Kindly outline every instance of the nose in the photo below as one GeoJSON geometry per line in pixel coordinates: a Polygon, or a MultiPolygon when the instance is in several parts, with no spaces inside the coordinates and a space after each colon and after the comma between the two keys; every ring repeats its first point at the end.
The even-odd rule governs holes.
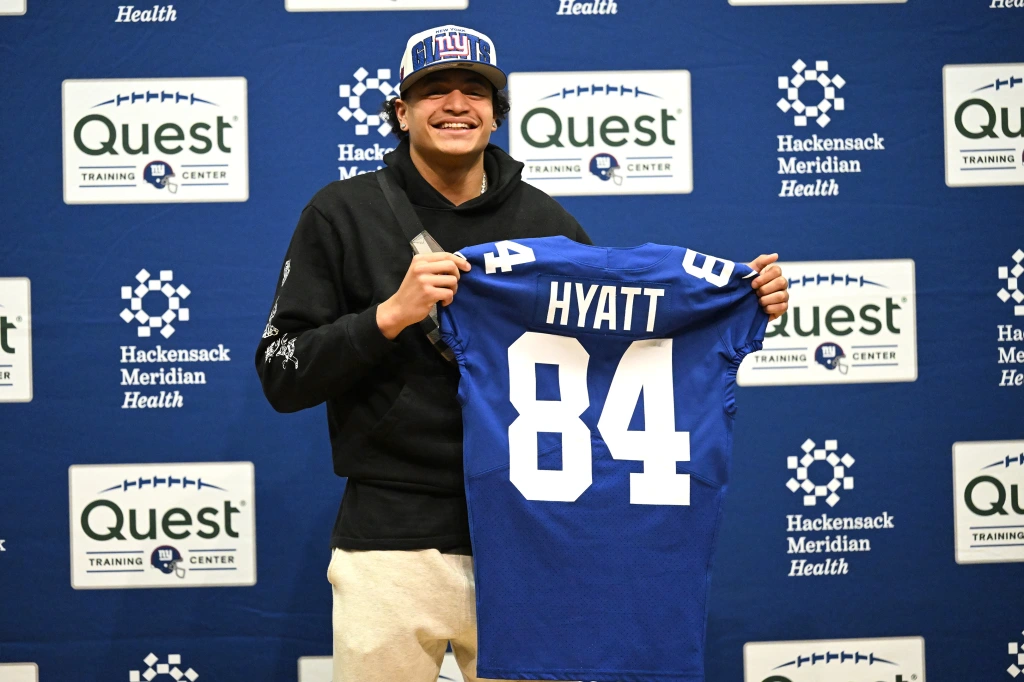
{"type": "Polygon", "coordinates": [[[443,105],[445,111],[455,114],[467,112],[470,108],[468,98],[457,88],[453,88],[445,97],[443,105]]]}

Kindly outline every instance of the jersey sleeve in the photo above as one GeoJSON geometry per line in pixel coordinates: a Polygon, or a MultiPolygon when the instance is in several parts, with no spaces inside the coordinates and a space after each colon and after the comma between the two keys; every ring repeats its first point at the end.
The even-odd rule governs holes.
{"type": "Polygon", "coordinates": [[[462,294],[457,292],[451,304],[447,306],[438,306],[437,322],[442,340],[452,349],[461,367],[464,363],[464,359],[470,342],[471,330],[471,314],[460,314],[459,310],[467,306],[459,304],[469,297],[467,290],[473,288],[469,280],[478,276],[483,266],[482,258],[477,248],[470,248],[454,253],[470,262],[471,266],[470,272],[460,275],[460,286],[462,294]]]}
{"type": "Polygon", "coordinates": [[[734,417],[737,411],[735,397],[736,375],[743,358],[750,353],[761,349],[768,322],[768,316],[763,310],[751,283],[758,273],[745,264],[737,264],[729,282],[732,303],[718,323],[719,333],[728,352],[732,354],[725,373],[724,410],[730,417],[734,417]]]}
{"type": "Polygon", "coordinates": [[[733,360],[736,365],[750,352],[760,350],[768,322],[768,315],[763,311],[756,293],[751,286],[751,281],[759,274],[744,264],[736,264],[730,283],[735,302],[719,323],[719,331],[728,348],[734,353],[733,360]]]}
{"type": "Polygon", "coordinates": [[[439,331],[442,339],[454,352],[458,361],[464,355],[468,344],[469,328],[462,326],[452,307],[455,300],[449,306],[439,307],[438,321],[439,331]]]}
{"type": "Polygon", "coordinates": [[[492,333],[495,317],[502,315],[494,305],[516,307],[532,299],[530,286],[524,286],[524,282],[531,281],[529,277],[524,278],[524,266],[536,263],[537,258],[531,245],[539,239],[527,239],[518,241],[507,240],[481,244],[464,249],[456,254],[465,258],[472,266],[471,271],[461,275],[459,289],[450,305],[442,309],[439,315],[439,326],[442,337],[457,355],[467,352],[472,342],[472,332],[469,325],[483,327],[488,335],[492,333]]]}

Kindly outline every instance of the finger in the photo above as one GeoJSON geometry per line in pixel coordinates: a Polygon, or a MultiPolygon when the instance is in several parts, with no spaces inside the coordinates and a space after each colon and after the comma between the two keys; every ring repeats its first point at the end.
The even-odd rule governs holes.
{"type": "Polygon", "coordinates": [[[760,306],[765,307],[777,304],[784,304],[788,302],[789,297],[787,292],[781,291],[759,297],[760,306]]]}
{"type": "Polygon", "coordinates": [[[463,258],[454,254],[445,252],[427,252],[429,253],[417,254],[413,257],[413,262],[419,268],[432,267],[440,263],[450,263],[452,271],[469,271],[471,268],[471,264],[463,258]]]}
{"type": "Polygon", "coordinates": [[[770,316],[770,319],[775,319],[785,313],[788,307],[787,303],[783,303],[766,306],[763,310],[770,316]]]}
{"type": "Polygon", "coordinates": [[[449,259],[440,260],[420,263],[417,268],[417,273],[421,275],[433,275],[446,274],[451,275],[457,278],[460,276],[461,272],[456,263],[449,259]]]}
{"type": "Polygon", "coordinates": [[[450,253],[441,251],[437,252],[429,251],[430,252],[419,253],[414,256],[414,260],[420,260],[430,262],[444,260],[451,260],[454,256],[450,253]]]}
{"type": "Polygon", "coordinates": [[[423,275],[420,280],[424,286],[426,291],[443,288],[447,289],[456,290],[458,286],[458,277],[450,275],[423,275]]]}
{"type": "Polygon", "coordinates": [[[444,252],[438,252],[432,255],[438,256],[437,261],[449,261],[455,265],[460,270],[465,271],[469,271],[472,265],[463,256],[452,253],[444,252]]]}
{"type": "Polygon", "coordinates": [[[435,295],[435,300],[443,306],[448,306],[453,300],[455,291],[445,288],[434,289],[433,297],[435,295]]]}
{"type": "Polygon", "coordinates": [[[762,296],[788,290],[788,281],[783,277],[778,277],[771,280],[756,290],[758,296],[762,296]]]}
{"type": "Polygon", "coordinates": [[[775,264],[772,264],[765,267],[756,278],[752,281],[752,287],[756,289],[776,279],[782,278],[782,272],[781,267],[775,264]]]}

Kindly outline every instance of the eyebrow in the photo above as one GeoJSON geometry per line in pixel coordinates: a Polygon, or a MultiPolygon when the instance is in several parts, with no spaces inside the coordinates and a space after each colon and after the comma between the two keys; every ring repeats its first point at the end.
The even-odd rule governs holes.
{"type": "MultiPolygon", "coordinates": [[[[427,75],[421,80],[424,85],[439,84],[451,84],[457,79],[451,74],[446,74],[445,71],[451,71],[451,69],[446,69],[427,75]]],[[[486,78],[470,70],[466,70],[468,75],[465,77],[468,83],[486,87],[490,83],[486,78]]]]}

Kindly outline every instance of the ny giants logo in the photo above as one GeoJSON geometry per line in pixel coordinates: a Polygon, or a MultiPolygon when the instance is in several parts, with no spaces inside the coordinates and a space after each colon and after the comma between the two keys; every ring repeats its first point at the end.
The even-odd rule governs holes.
{"type": "Polygon", "coordinates": [[[471,58],[471,45],[469,36],[462,34],[448,34],[435,38],[436,49],[441,59],[452,58],[471,58]]]}

